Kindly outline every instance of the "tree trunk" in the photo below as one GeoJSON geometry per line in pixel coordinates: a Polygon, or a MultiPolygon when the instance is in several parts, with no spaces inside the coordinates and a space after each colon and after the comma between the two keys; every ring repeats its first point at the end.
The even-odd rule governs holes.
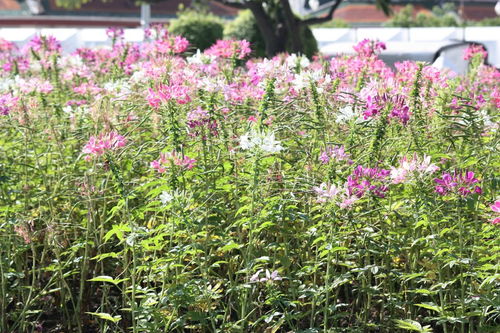
{"type": "Polygon", "coordinates": [[[287,32],[288,39],[290,40],[291,46],[291,52],[296,53],[304,53],[302,37],[301,30],[301,20],[295,17],[291,9],[290,5],[289,0],[280,0],[283,12],[283,15],[287,32]]]}
{"type": "Polygon", "coordinates": [[[281,40],[282,38],[281,34],[277,31],[279,27],[275,27],[273,24],[273,20],[270,17],[265,11],[263,7],[261,2],[253,1],[249,1],[245,4],[252,12],[254,16],[256,21],[265,43],[267,57],[272,57],[278,53],[284,51],[285,41],[281,40]]]}

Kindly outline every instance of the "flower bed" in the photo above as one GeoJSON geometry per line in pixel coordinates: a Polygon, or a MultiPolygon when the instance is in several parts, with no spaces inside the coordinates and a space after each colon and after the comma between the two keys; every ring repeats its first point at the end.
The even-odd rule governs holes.
{"type": "Polygon", "coordinates": [[[108,30],[114,46],[109,49],[80,49],[72,55],[61,55],[59,42],[49,37],[36,37],[20,51],[6,41],[0,42],[1,79],[0,84],[0,205],[2,240],[0,248],[0,332],[158,332],[162,331],[225,332],[406,332],[493,332],[499,324],[499,168],[498,109],[500,105],[499,70],[483,65],[484,50],[472,47],[465,56],[471,61],[469,74],[463,77],[419,63],[404,62],[391,69],[376,57],[385,44],[366,40],[354,47],[358,55],[312,61],[297,55],[284,55],[269,59],[252,59],[247,41],[221,41],[202,53],[191,53],[187,41],[155,27],[142,45],[123,43],[120,30],[108,30]]]}

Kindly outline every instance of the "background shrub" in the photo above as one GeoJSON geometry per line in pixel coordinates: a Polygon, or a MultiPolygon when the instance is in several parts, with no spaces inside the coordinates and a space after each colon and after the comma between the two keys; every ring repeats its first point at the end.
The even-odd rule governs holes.
{"type": "Polygon", "coordinates": [[[460,26],[464,24],[456,12],[455,4],[447,3],[442,7],[434,6],[431,13],[420,12],[414,16],[414,6],[410,4],[406,6],[392,17],[384,26],[397,27],[431,27],[454,26],[460,26]]]}
{"type": "Polygon", "coordinates": [[[254,17],[250,10],[241,10],[236,18],[232,21],[227,24],[224,29],[224,37],[230,39],[235,39],[240,40],[244,39],[250,42],[252,46],[252,50],[255,56],[260,57],[265,57],[265,43],[257,25],[254,17]]]}
{"type": "Polygon", "coordinates": [[[212,45],[219,39],[223,39],[223,21],[216,16],[205,11],[197,11],[188,9],[178,13],[178,18],[172,21],[169,27],[169,31],[177,35],[181,35],[189,40],[192,46],[197,49],[204,50],[212,45]]]}

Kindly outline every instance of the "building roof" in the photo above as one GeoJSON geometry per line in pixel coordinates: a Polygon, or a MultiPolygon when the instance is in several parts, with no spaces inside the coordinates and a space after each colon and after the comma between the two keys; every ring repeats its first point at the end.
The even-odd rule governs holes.
{"type": "Polygon", "coordinates": [[[0,0],[0,10],[5,10],[10,11],[21,10],[21,6],[20,5],[17,1],[13,0],[0,0]]]}
{"type": "MultiPolygon", "coordinates": [[[[352,23],[356,22],[363,23],[381,23],[385,22],[389,19],[381,10],[376,8],[375,4],[351,4],[343,6],[337,9],[334,14],[334,18],[339,19],[345,20],[347,22],[352,23]]],[[[423,12],[426,13],[430,13],[430,10],[420,5],[415,6],[415,13],[423,12]]],[[[405,6],[402,5],[393,5],[392,8],[394,12],[398,12],[400,10],[405,6]]]]}
{"type": "MultiPolygon", "coordinates": [[[[26,5],[27,1],[9,0],[0,0],[0,15],[2,19],[0,25],[7,25],[14,26],[18,25],[85,26],[104,26],[117,25],[127,27],[133,27],[139,24],[140,9],[135,0],[109,0],[105,2],[101,0],[93,0],[83,5],[78,9],[67,9],[56,6],[56,0],[41,0],[44,10],[43,15],[31,15],[26,5]]],[[[381,10],[377,9],[373,3],[367,3],[373,0],[348,0],[339,7],[334,14],[334,18],[342,19],[350,23],[367,24],[379,24],[388,20],[381,10]]],[[[479,20],[485,18],[496,17],[494,6],[497,0],[467,0],[462,12],[466,20],[479,20]]],[[[180,6],[187,7],[191,4],[192,0],[168,0],[152,4],[151,9],[153,21],[164,21],[175,16],[180,6]]],[[[434,1],[393,0],[393,10],[397,12],[407,4],[412,3],[415,8],[415,14],[419,12],[429,13],[434,1]]],[[[228,17],[234,17],[239,11],[215,1],[209,1],[209,10],[216,15],[228,17]]]]}
{"type": "MultiPolygon", "coordinates": [[[[139,16],[140,8],[135,0],[115,0],[103,2],[102,0],[92,0],[77,9],[67,9],[56,6],[56,0],[42,0],[47,15],[80,15],[103,16],[139,16]]],[[[162,1],[157,3],[151,4],[151,12],[153,17],[156,16],[163,17],[174,16],[181,6],[185,8],[190,6],[192,0],[171,0],[169,1],[162,1]]],[[[237,14],[237,10],[221,4],[210,1],[208,6],[210,11],[217,15],[224,16],[233,16],[237,14]]]]}

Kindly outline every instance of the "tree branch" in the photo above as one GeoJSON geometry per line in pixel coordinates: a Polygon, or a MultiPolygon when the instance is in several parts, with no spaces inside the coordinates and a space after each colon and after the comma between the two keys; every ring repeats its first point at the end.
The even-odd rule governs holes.
{"type": "Polygon", "coordinates": [[[238,9],[246,9],[248,8],[244,3],[227,1],[228,0],[211,0],[213,1],[221,4],[226,6],[238,9]]]}
{"type": "Polygon", "coordinates": [[[343,0],[336,0],[336,1],[332,6],[329,11],[327,15],[323,17],[316,17],[308,19],[305,20],[301,22],[302,24],[307,25],[318,24],[330,21],[332,18],[335,11],[343,0]]]}

